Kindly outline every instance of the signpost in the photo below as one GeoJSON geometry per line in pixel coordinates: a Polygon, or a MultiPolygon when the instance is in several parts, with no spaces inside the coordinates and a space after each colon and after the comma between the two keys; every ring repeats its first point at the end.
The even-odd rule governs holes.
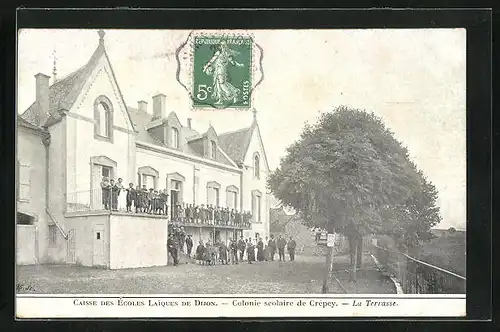
{"type": "Polygon", "coordinates": [[[327,237],[327,247],[334,247],[335,245],[335,234],[328,234],[327,237]]]}
{"type": "Polygon", "coordinates": [[[327,233],[323,232],[322,232],[318,241],[317,242],[318,245],[326,245],[327,243],[327,233]]]}

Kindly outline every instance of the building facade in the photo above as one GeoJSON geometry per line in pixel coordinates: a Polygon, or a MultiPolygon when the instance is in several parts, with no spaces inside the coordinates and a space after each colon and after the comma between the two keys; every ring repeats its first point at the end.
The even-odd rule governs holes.
{"type": "Polygon", "coordinates": [[[161,93],[154,96],[150,103],[140,100],[135,108],[126,105],[115,76],[104,43],[104,32],[100,30],[98,46],[89,61],[83,67],[50,85],[50,77],[43,74],[36,74],[36,101],[18,117],[18,198],[17,257],[19,264],[45,263],[67,263],[114,268],[124,268],[163,265],[167,262],[166,243],[169,223],[176,222],[171,212],[165,215],[126,213],[122,211],[109,211],[104,208],[101,184],[104,177],[116,179],[122,178],[126,188],[130,182],[143,188],[165,191],[169,196],[169,208],[178,204],[204,206],[211,205],[252,213],[251,225],[227,225],[185,224],[186,232],[193,235],[195,241],[217,238],[225,242],[231,236],[264,237],[269,234],[269,196],[266,190],[266,179],[269,169],[255,111],[248,127],[229,133],[219,133],[211,126],[201,132],[195,130],[191,119],[181,120],[176,113],[167,111],[167,97],[161,93]]]}

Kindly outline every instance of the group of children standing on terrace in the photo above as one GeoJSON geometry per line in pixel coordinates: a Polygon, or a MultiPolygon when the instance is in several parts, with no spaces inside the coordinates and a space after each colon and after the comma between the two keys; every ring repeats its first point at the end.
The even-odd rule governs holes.
{"type": "MultiPolygon", "coordinates": [[[[148,190],[144,184],[142,189],[130,182],[128,188],[124,187],[122,178],[118,178],[117,182],[104,176],[101,183],[102,197],[102,201],[105,209],[114,211],[125,210],[130,213],[134,209],[136,213],[144,213],[160,215],[169,215],[169,208],[168,201],[169,195],[167,189],[158,191],[151,188],[148,190]]],[[[233,208],[215,206],[211,204],[204,205],[204,204],[199,205],[182,203],[177,202],[173,207],[172,220],[181,223],[189,223],[213,225],[219,225],[243,227],[249,228],[252,220],[252,213],[247,211],[241,212],[233,208]]]]}

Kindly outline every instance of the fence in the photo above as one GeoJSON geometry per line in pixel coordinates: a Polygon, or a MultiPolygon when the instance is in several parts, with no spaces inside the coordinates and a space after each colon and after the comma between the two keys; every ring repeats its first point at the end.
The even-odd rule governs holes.
{"type": "Polygon", "coordinates": [[[380,247],[375,244],[371,244],[367,249],[375,256],[379,263],[389,275],[397,279],[400,283],[405,294],[460,294],[465,293],[466,282],[466,278],[457,274],[419,260],[401,252],[395,249],[384,248],[380,247]]]}

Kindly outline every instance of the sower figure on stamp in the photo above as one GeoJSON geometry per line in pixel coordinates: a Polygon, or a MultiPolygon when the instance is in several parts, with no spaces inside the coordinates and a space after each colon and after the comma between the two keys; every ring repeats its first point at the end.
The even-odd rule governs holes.
{"type": "Polygon", "coordinates": [[[241,91],[230,83],[228,80],[228,64],[239,67],[243,67],[244,65],[235,61],[232,57],[239,54],[239,52],[233,50],[228,47],[226,41],[222,40],[220,43],[219,49],[203,68],[203,72],[213,76],[213,88],[212,97],[216,100],[215,105],[221,105],[230,102],[237,103],[241,91]]]}
{"type": "Polygon", "coordinates": [[[279,235],[277,243],[278,252],[279,256],[279,260],[282,261],[282,260],[285,261],[285,252],[286,240],[281,236],[283,235],[279,235]]]}
{"type": "Polygon", "coordinates": [[[168,237],[167,243],[168,253],[172,256],[173,260],[174,266],[177,266],[178,264],[178,257],[177,246],[176,241],[173,234],[169,234],[169,239],[168,237]]]}
{"type": "Polygon", "coordinates": [[[290,257],[290,261],[294,261],[295,256],[296,244],[295,239],[294,241],[292,237],[290,237],[290,239],[287,244],[287,249],[290,257]]]}

